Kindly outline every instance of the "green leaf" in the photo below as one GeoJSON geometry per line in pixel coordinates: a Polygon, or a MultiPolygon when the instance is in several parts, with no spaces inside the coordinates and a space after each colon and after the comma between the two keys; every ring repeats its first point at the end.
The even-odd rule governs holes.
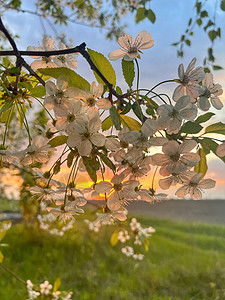
{"type": "Polygon", "coordinates": [[[215,114],[211,112],[208,112],[198,117],[195,121],[195,123],[199,124],[202,123],[206,122],[207,121],[213,116],[215,115],[215,114]]]}
{"type": "Polygon", "coordinates": [[[139,103],[138,103],[136,100],[132,106],[132,109],[135,114],[140,120],[142,123],[144,119],[144,118],[142,110],[139,103]]]}
{"type": "MultiPolygon", "coordinates": [[[[219,144],[212,140],[213,139],[207,138],[201,138],[203,139],[199,139],[199,142],[203,148],[205,153],[208,154],[210,150],[211,151],[217,156],[216,151],[219,144]]],[[[224,163],[225,161],[225,157],[220,158],[224,163]]]]}
{"type": "Polygon", "coordinates": [[[191,41],[188,39],[186,39],[185,42],[187,46],[191,46],[191,41]]]}
{"type": "Polygon", "coordinates": [[[15,106],[12,106],[11,108],[6,111],[3,112],[0,119],[0,122],[8,122],[9,125],[12,121],[14,117],[15,113],[15,106]]]}
{"type": "Polygon", "coordinates": [[[212,42],[216,39],[217,35],[217,31],[213,30],[212,30],[208,32],[208,35],[210,39],[212,42]]]}
{"type": "Polygon", "coordinates": [[[225,124],[221,122],[219,122],[208,126],[207,128],[206,126],[205,133],[215,133],[225,135],[225,124]]]}
{"type": "Polygon", "coordinates": [[[201,18],[209,17],[208,16],[208,12],[205,10],[201,11],[201,15],[200,13],[201,18]]]}
{"type": "Polygon", "coordinates": [[[128,116],[124,115],[120,115],[121,119],[121,121],[124,127],[128,127],[130,130],[135,131],[140,131],[142,126],[138,121],[128,116]]]}
{"type": "Polygon", "coordinates": [[[150,9],[149,9],[147,10],[146,10],[145,14],[149,20],[150,22],[154,24],[156,19],[155,13],[150,9]]]}
{"type": "Polygon", "coordinates": [[[225,11],[225,0],[221,0],[220,6],[221,10],[225,11]]]}
{"type": "Polygon", "coordinates": [[[135,18],[135,22],[138,23],[146,18],[145,11],[146,9],[143,7],[139,8],[138,7],[135,18]]]}
{"type": "Polygon", "coordinates": [[[47,143],[51,145],[51,147],[55,147],[65,144],[68,138],[68,136],[62,135],[61,136],[57,136],[50,140],[50,141],[47,143]]]}
{"type": "Polygon", "coordinates": [[[23,104],[21,104],[18,108],[18,117],[21,129],[22,127],[23,129],[25,115],[26,111],[26,106],[23,104]]]}
{"type": "Polygon", "coordinates": [[[202,129],[203,127],[200,125],[194,122],[189,121],[187,122],[181,127],[180,132],[190,134],[195,134],[199,133],[202,129]]]}
{"type": "Polygon", "coordinates": [[[54,292],[58,291],[59,286],[60,288],[61,283],[61,279],[58,277],[54,282],[53,292],[56,293],[54,292]]]}
{"type": "Polygon", "coordinates": [[[4,258],[4,257],[1,251],[0,252],[0,263],[2,263],[4,258]]]}
{"type": "MultiPolygon", "coordinates": [[[[115,71],[112,66],[109,60],[102,54],[96,51],[89,49],[87,49],[90,56],[93,62],[99,70],[111,84],[112,84],[114,88],[116,84],[116,75],[115,71]]],[[[103,84],[104,86],[105,82],[94,72],[94,74],[98,82],[103,84]]]]}
{"type": "Polygon", "coordinates": [[[73,150],[68,154],[67,159],[67,164],[68,168],[70,168],[72,164],[75,154],[75,153],[73,150]]]}
{"type": "Polygon", "coordinates": [[[14,101],[12,100],[8,100],[10,101],[5,102],[3,106],[1,107],[0,112],[1,113],[2,113],[8,110],[14,105],[14,101]]]}
{"type": "Polygon", "coordinates": [[[42,98],[44,95],[45,97],[46,92],[45,87],[43,85],[39,85],[35,87],[30,91],[30,95],[33,97],[42,98]]]}
{"type": "Polygon", "coordinates": [[[202,19],[200,18],[196,20],[196,22],[200,27],[202,24],[202,19]]]}
{"type": "Polygon", "coordinates": [[[135,75],[134,66],[134,62],[132,61],[127,61],[123,58],[121,62],[122,64],[122,69],[124,78],[129,87],[131,88],[132,86],[135,75]]]}
{"type": "Polygon", "coordinates": [[[121,114],[125,115],[126,114],[131,110],[132,106],[130,102],[128,102],[123,109],[123,110],[120,114],[121,116],[121,114]]]}
{"type": "Polygon", "coordinates": [[[12,223],[10,222],[12,221],[4,221],[0,223],[0,241],[3,239],[6,233],[10,228],[12,223]]]}
{"type": "Polygon", "coordinates": [[[116,171],[116,168],[112,161],[105,155],[103,153],[99,153],[99,155],[101,159],[105,164],[106,165],[114,172],[116,171]]]}
{"type": "Polygon", "coordinates": [[[144,240],[145,253],[146,252],[148,252],[149,248],[149,239],[146,237],[144,240]]]}
{"type": "Polygon", "coordinates": [[[213,65],[213,70],[222,70],[224,68],[222,67],[217,65],[213,65]]]}
{"type": "Polygon", "coordinates": [[[96,173],[99,168],[99,163],[96,159],[96,157],[81,157],[83,158],[83,162],[87,171],[89,176],[94,183],[98,182],[97,181],[97,173],[96,173]]]}
{"type": "Polygon", "coordinates": [[[6,69],[6,73],[7,72],[15,74],[20,74],[20,67],[13,67],[9,69],[6,69]]]}
{"type": "Polygon", "coordinates": [[[117,229],[112,233],[110,240],[110,243],[112,247],[116,246],[119,240],[118,241],[118,237],[119,233],[117,229]]]}
{"type": "Polygon", "coordinates": [[[116,129],[119,130],[121,129],[121,119],[119,114],[115,106],[113,105],[112,105],[109,111],[110,111],[110,116],[113,123],[116,129]]]}
{"type": "Polygon", "coordinates": [[[200,148],[198,151],[198,153],[200,157],[200,161],[199,161],[198,165],[195,166],[194,171],[198,173],[202,173],[204,177],[208,169],[206,155],[203,149],[204,148],[200,148]]]}
{"type": "Polygon", "coordinates": [[[122,91],[122,89],[118,86],[116,86],[116,92],[119,94],[123,94],[122,91]]]}
{"type": "Polygon", "coordinates": [[[90,84],[82,77],[75,72],[70,69],[63,67],[61,68],[54,68],[38,69],[38,70],[41,74],[50,76],[57,79],[59,76],[64,75],[65,77],[65,79],[67,79],[70,86],[74,86],[80,89],[85,89],[90,90],[90,84]]]}
{"type": "Polygon", "coordinates": [[[102,131],[105,131],[109,129],[113,126],[113,122],[110,116],[109,116],[105,118],[102,123],[102,131]]]}

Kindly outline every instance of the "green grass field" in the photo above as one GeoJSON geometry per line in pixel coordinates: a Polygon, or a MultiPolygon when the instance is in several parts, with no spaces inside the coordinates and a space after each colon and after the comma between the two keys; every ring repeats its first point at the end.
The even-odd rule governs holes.
{"type": "MultiPolygon", "coordinates": [[[[201,299],[214,300],[220,300],[225,299],[225,226],[220,226],[197,223],[180,222],[144,217],[138,218],[144,226],[153,226],[157,231],[150,239],[149,251],[143,261],[135,261],[121,254],[119,244],[114,247],[110,246],[110,236],[115,228],[107,227],[102,228],[98,234],[89,231],[85,223],[77,221],[75,229],[68,232],[62,237],[54,237],[45,232],[33,228],[25,229],[23,224],[14,225],[9,231],[2,242],[6,243],[10,246],[0,249],[4,254],[5,258],[3,263],[25,280],[29,279],[35,283],[39,283],[46,279],[53,283],[60,276],[62,283],[61,290],[73,290],[73,299],[84,300],[94,299],[103,300],[123,300],[143,299],[154,300],[197,300],[201,299]]],[[[0,300],[26,300],[25,286],[9,274],[0,268],[0,300]]]]}

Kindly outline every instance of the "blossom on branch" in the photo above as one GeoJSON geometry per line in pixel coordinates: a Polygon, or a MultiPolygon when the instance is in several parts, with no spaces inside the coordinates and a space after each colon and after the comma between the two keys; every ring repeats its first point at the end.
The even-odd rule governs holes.
{"type": "Polygon", "coordinates": [[[146,49],[151,48],[154,44],[154,40],[152,40],[152,38],[151,34],[146,31],[141,31],[133,41],[133,37],[129,34],[126,34],[118,39],[118,43],[121,47],[121,49],[115,50],[109,53],[109,56],[108,54],[110,60],[116,60],[122,58],[123,56],[125,60],[130,61],[136,58],[140,58],[141,49],[146,49]]]}

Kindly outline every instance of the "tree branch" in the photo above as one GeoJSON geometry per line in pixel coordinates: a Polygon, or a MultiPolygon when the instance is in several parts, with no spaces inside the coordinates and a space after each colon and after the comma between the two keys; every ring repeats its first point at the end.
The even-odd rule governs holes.
{"type": "Polygon", "coordinates": [[[0,51],[0,56],[16,56],[17,58],[17,65],[22,66],[23,66],[28,70],[30,74],[37,78],[39,82],[45,86],[45,83],[34,71],[26,62],[22,57],[23,56],[35,56],[39,57],[40,56],[47,57],[61,55],[76,53],[79,53],[85,58],[89,65],[92,70],[97,73],[100,78],[102,79],[109,89],[110,96],[111,95],[113,95],[122,102],[122,99],[127,97],[128,95],[127,93],[123,95],[117,93],[115,89],[113,89],[113,86],[105,77],[100,71],[94,63],[86,49],[86,45],[84,42],[78,46],[77,46],[73,48],[61,50],[43,51],[19,51],[14,41],[3,24],[1,18],[0,19],[0,29],[5,35],[9,41],[13,49],[13,51],[0,51]]]}

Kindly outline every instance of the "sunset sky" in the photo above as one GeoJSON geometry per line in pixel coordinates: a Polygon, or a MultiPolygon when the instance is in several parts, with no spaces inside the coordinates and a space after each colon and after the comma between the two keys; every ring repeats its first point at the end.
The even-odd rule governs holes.
{"type": "MultiPolygon", "coordinates": [[[[141,30],[146,30],[151,33],[155,43],[153,48],[145,50],[140,61],[141,75],[141,87],[146,88],[151,88],[158,82],[169,79],[177,78],[177,69],[179,64],[183,62],[185,69],[194,56],[197,58],[197,65],[202,65],[203,58],[205,57],[207,49],[210,45],[209,39],[196,27],[192,42],[192,47],[185,49],[185,55],[183,59],[177,58],[176,53],[176,48],[171,46],[172,42],[177,42],[186,28],[189,18],[193,11],[194,0],[185,1],[165,0],[159,0],[157,1],[152,1],[152,9],[155,11],[157,19],[154,25],[147,21],[140,22],[137,26],[134,23],[132,15],[128,15],[124,21],[129,24],[126,32],[131,34],[134,38],[141,30]]],[[[35,16],[27,14],[12,12],[8,11],[3,17],[3,20],[7,26],[14,34],[18,34],[20,38],[17,43],[20,50],[25,50],[28,45],[37,46],[42,41],[43,31],[39,18],[35,16]]],[[[118,49],[118,45],[116,41],[110,41],[105,39],[105,31],[97,29],[69,23],[67,27],[55,26],[59,32],[65,31],[69,39],[73,38],[76,46],[86,41],[87,47],[102,52],[106,57],[110,51],[118,49]]],[[[204,193],[204,198],[217,198],[224,199],[225,191],[225,180],[224,163],[210,154],[208,175],[205,177],[217,180],[217,187],[204,193]]],[[[214,72],[215,82],[221,84],[225,90],[225,12],[219,11],[216,17],[222,31],[222,38],[216,42],[215,49],[215,55],[217,59],[215,64],[224,67],[224,70],[214,72]]],[[[78,68],[76,71],[91,82],[95,79],[82,57],[78,57],[78,68]]],[[[111,62],[117,73],[117,84],[126,89],[120,68],[121,60],[111,62]]],[[[217,114],[211,120],[215,122],[225,122],[225,107],[222,111],[210,110],[217,114]]],[[[170,83],[163,86],[159,91],[166,92],[171,95],[176,85],[170,83]]],[[[24,3],[23,8],[34,10],[32,0],[21,1],[24,3]]],[[[54,32],[44,20],[45,29],[47,35],[54,37],[54,32]]],[[[151,180],[151,174],[144,180],[143,184],[147,186],[151,180]]],[[[225,91],[221,98],[225,102],[225,91]]],[[[215,1],[209,1],[209,6],[210,4],[215,1]]],[[[82,179],[83,183],[87,179],[82,179]]]]}

